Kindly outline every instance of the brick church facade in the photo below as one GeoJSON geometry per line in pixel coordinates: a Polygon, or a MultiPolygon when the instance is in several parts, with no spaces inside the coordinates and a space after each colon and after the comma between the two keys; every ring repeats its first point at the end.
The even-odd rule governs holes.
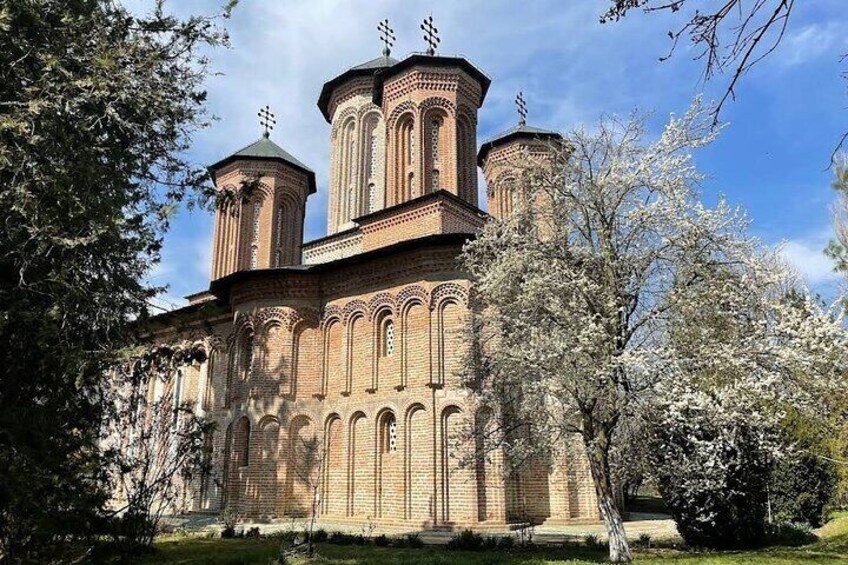
{"type": "Polygon", "coordinates": [[[188,341],[204,346],[208,360],[179,372],[178,400],[196,400],[196,410],[217,422],[217,430],[207,443],[214,473],[193,485],[189,510],[218,511],[228,506],[249,520],[284,520],[307,517],[315,509],[324,524],[372,524],[387,528],[502,529],[512,522],[559,523],[599,519],[594,490],[584,456],[524,468],[505,476],[503,453],[478,453],[462,431],[485,424],[492,415],[476,407],[474,394],[463,386],[462,377],[470,281],[456,261],[463,245],[489,218],[478,206],[477,165],[481,166],[488,188],[488,211],[496,219],[508,216],[517,196],[509,158],[522,150],[543,151],[559,135],[522,124],[477,147],[477,115],[491,81],[465,58],[416,53],[398,61],[386,55],[348,70],[325,84],[317,105],[331,127],[328,236],[303,243],[306,198],[316,192],[315,173],[266,136],[210,167],[217,188],[237,190],[247,178],[260,181],[249,198],[216,210],[210,290],[189,297],[190,305],[157,318],[156,341],[188,341]]]}

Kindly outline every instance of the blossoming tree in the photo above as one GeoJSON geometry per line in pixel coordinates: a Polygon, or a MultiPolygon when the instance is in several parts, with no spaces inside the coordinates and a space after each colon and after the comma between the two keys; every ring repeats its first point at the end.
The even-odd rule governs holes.
{"type": "MultiPolygon", "coordinates": [[[[600,510],[609,535],[611,562],[631,561],[612,478],[610,452],[618,428],[666,382],[679,377],[690,363],[706,364],[718,355],[731,371],[748,371],[777,331],[791,331],[779,305],[780,291],[791,285],[791,274],[775,257],[773,252],[748,235],[745,217],[722,201],[710,209],[698,200],[699,175],[693,163],[692,151],[708,144],[717,136],[707,109],[697,100],[685,115],[671,118],[659,138],[647,143],[645,120],[636,115],[627,120],[603,119],[594,131],[576,130],[543,158],[527,154],[516,160],[524,171],[515,196],[523,203],[504,221],[492,220],[464,252],[464,264],[475,279],[474,365],[481,401],[499,412],[502,426],[486,438],[504,447],[510,461],[525,461],[535,455],[562,452],[579,437],[587,455],[600,510]],[[709,337],[669,342],[674,320],[693,315],[696,302],[699,315],[749,316],[760,331],[751,337],[758,346],[730,347],[709,337]],[[733,299],[739,287],[763,290],[755,294],[774,308],[767,315],[748,308],[750,301],[733,299]],[[734,273],[739,285],[724,284],[723,272],[734,273]],[[712,300],[700,299],[710,287],[712,300]]],[[[824,343],[838,333],[831,318],[815,315],[796,329],[804,334],[769,349],[771,369],[749,375],[777,386],[776,380],[799,374],[786,368],[812,366],[811,360],[830,347],[824,343]]]]}

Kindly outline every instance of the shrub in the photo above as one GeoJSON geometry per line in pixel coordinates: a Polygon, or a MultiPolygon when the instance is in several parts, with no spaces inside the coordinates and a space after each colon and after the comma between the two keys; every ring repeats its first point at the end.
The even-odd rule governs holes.
{"type": "Polygon", "coordinates": [[[483,546],[484,541],[482,536],[469,529],[466,529],[458,535],[451,538],[447,544],[448,549],[462,550],[479,551],[483,546]]]}
{"type": "Polygon", "coordinates": [[[259,527],[250,527],[245,533],[244,537],[250,539],[259,539],[260,537],[260,531],[259,527]]]}
{"type": "Polygon", "coordinates": [[[497,541],[497,550],[509,550],[513,548],[515,544],[515,539],[511,536],[507,535],[505,536],[501,536],[497,541]]]}
{"type": "Polygon", "coordinates": [[[798,456],[788,457],[778,462],[772,471],[769,483],[769,497],[774,521],[780,523],[790,523],[807,524],[812,527],[821,527],[825,518],[825,507],[835,494],[836,484],[836,473],[831,463],[813,456],[803,454],[798,456]]]}
{"type": "Polygon", "coordinates": [[[336,531],[330,534],[327,541],[332,544],[343,545],[364,544],[364,536],[360,535],[354,535],[336,531]],[[361,537],[361,543],[358,541],[361,537]]]}
{"type": "Polygon", "coordinates": [[[239,514],[230,507],[226,507],[218,514],[218,522],[222,524],[221,538],[232,538],[236,537],[236,532],[235,528],[240,518],[239,514]]]}
{"type": "Polygon", "coordinates": [[[495,550],[497,547],[498,537],[494,536],[486,536],[483,541],[483,548],[487,550],[495,550]]]}
{"type": "Polygon", "coordinates": [[[327,541],[329,536],[328,532],[322,528],[312,532],[312,539],[314,543],[323,543],[327,541]]]}
{"type": "Polygon", "coordinates": [[[424,547],[424,543],[418,534],[412,533],[399,538],[396,538],[393,543],[394,547],[404,548],[408,548],[419,549],[424,547]]]}
{"type": "Polygon", "coordinates": [[[761,543],[765,535],[767,487],[773,452],[777,444],[777,433],[770,429],[767,421],[749,406],[740,406],[731,394],[725,396],[687,391],[674,391],[678,395],[662,402],[652,426],[652,448],[649,454],[654,468],[659,490],[675,521],[680,535],[690,546],[723,549],[747,547],[761,543]]]}
{"type": "Polygon", "coordinates": [[[640,547],[646,548],[650,548],[652,545],[652,539],[649,533],[642,533],[639,537],[637,542],[640,547]]]}
{"type": "Polygon", "coordinates": [[[585,536],[584,541],[585,546],[590,549],[595,550],[599,550],[605,548],[606,544],[600,540],[600,539],[597,535],[592,534],[585,536]]]}
{"type": "Polygon", "coordinates": [[[805,523],[779,523],[775,524],[770,524],[767,529],[767,541],[768,545],[793,546],[800,546],[809,544],[816,541],[817,537],[812,531],[809,525],[805,523]]]}
{"type": "Polygon", "coordinates": [[[379,547],[388,547],[391,541],[384,533],[374,538],[374,544],[379,547]]]}

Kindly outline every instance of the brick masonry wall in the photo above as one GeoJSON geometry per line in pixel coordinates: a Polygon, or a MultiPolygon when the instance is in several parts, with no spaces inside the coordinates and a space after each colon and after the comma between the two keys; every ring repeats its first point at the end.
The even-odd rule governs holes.
{"type": "Polygon", "coordinates": [[[213,441],[214,480],[193,485],[193,508],[214,510],[229,505],[249,519],[284,519],[309,515],[314,484],[320,487],[320,517],[329,521],[420,528],[492,527],[522,518],[548,522],[598,519],[587,467],[574,459],[551,471],[541,467],[522,472],[519,480],[504,481],[502,454],[473,458],[474,445],[460,440],[481,416],[475,416],[474,397],[460,385],[469,282],[453,269],[428,270],[456,253],[455,249],[441,260],[435,250],[427,261],[416,255],[398,258],[373,280],[350,281],[349,273],[326,274],[312,300],[286,300],[277,286],[245,294],[234,288],[233,295],[251,299],[235,303],[231,321],[215,324],[210,361],[185,373],[186,394],[196,399],[207,386],[209,414],[219,425],[213,441]],[[392,322],[391,353],[386,352],[386,322],[392,322]],[[252,353],[238,351],[252,342],[252,353]]]}

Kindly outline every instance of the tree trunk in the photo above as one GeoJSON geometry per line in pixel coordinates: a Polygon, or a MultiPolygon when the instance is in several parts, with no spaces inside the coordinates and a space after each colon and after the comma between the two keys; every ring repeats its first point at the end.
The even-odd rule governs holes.
{"type": "Polygon", "coordinates": [[[609,442],[604,438],[590,438],[584,437],[584,441],[592,475],[601,515],[608,533],[609,543],[609,560],[613,563],[628,563],[632,561],[632,556],[628,545],[621,515],[616,505],[609,470],[609,442]]]}

